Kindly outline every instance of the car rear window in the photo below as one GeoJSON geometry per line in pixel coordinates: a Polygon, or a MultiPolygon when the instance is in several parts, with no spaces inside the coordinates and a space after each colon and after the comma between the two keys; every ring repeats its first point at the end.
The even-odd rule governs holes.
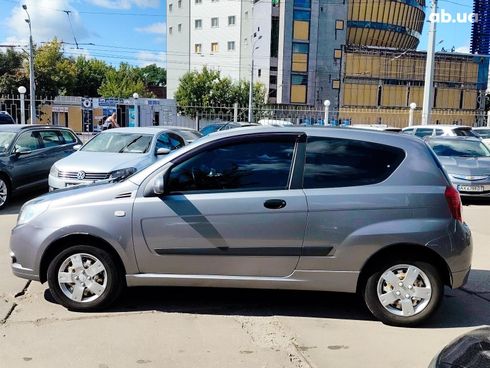
{"type": "Polygon", "coordinates": [[[359,186],[377,184],[387,179],[398,167],[405,157],[404,150],[390,146],[375,143],[346,139],[314,137],[308,139],[306,154],[306,161],[304,173],[304,188],[327,188],[359,186]]]}

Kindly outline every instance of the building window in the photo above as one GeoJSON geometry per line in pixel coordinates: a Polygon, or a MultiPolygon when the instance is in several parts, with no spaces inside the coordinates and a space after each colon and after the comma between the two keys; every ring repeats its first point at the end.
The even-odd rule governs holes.
{"type": "Polygon", "coordinates": [[[336,90],[340,89],[340,81],[338,80],[333,80],[332,83],[332,88],[334,89],[338,89],[336,90]]]}
{"type": "Polygon", "coordinates": [[[302,75],[292,74],[291,77],[291,94],[290,99],[291,103],[299,103],[303,104],[306,103],[307,89],[307,85],[308,79],[306,75],[302,75]]]}
{"type": "Polygon", "coordinates": [[[234,51],[235,49],[235,42],[233,41],[229,41],[228,44],[228,51],[234,51]]]}
{"type": "Polygon", "coordinates": [[[182,0],[178,0],[178,8],[182,8],[182,0]]]}
{"type": "Polygon", "coordinates": [[[309,45],[305,43],[293,43],[292,48],[292,72],[308,72],[308,61],[309,45]]]}
{"type": "Polygon", "coordinates": [[[169,27],[169,34],[172,34],[173,32],[173,27],[169,27]]]}
{"type": "Polygon", "coordinates": [[[294,7],[305,8],[310,8],[311,6],[311,1],[309,0],[294,0],[294,7]]]}
{"type": "Polygon", "coordinates": [[[182,24],[178,24],[178,32],[181,32],[182,30],[182,24]]]}
{"type": "Polygon", "coordinates": [[[168,4],[169,12],[172,12],[173,8],[173,4],[169,4],[169,6],[168,4]]]}
{"type": "Polygon", "coordinates": [[[197,54],[201,54],[202,52],[202,44],[195,44],[195,53],[197,54]]]}
{"type": "Polygon", "coordinates": [[[195,4],[202,4],[202,0],[195,0],[195,4]]]}
{"type": "Polygon", "coordinates": [[[342,50],[340,49],[335,49],[334,52],[334,58],[337,59],[341,59],[342,57],[342,50]]]}
{"type": "Polygon", "coordinates": [[[235,25],[236,23],[236,17],[234,16],[229,16],[228,19],[228,25],[231,26],[235,25]]]}
{"type": "Polygon", "coordinates": [[[195,29],[202,29],[202,19],[196,19],[195,22],[195,29]]]}
{"type": "Polygon", "coordinates": [[[336,30],[343,30],[344,28],[344,21],[342,20],[337,20],[336,23],[336,30]]]}
{"type": "Polygon", "coordinates": [[[218,52],[219,52],[219,44],[217,42],[213,42],[212,44],[211,42],[211,52],[215,53],[218,52]]]}
{"type": "Polygon", "coordinates": [[[308,41],[309,39],[310,17],[311,15],[309,11],[298,10],[294,10],[293,15],[293,35],[294,39],[299,40],[308,41]]]}
{"type": "Polygon", "coordinates": [[[277,76],[275,76],[271,75],[269,81],[270,84],[275,85],[277,84],[277,76]]]}
{"type": "Polygon", "coordinates": [[[219,18],[215,17],[213,18],[211,18],[211,26],[212,28],[216,28],[219,27],[219,18]]]}

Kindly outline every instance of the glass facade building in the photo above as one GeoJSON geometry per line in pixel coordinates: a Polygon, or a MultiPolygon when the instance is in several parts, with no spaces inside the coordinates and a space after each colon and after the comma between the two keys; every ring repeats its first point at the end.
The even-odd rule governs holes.
{"type": "Polygon", "coordinates": [[[471,49],[471,53],[475,54],[486,55],[490,55],[490,0],[474,0],[474,13],[479,15],[477,21],[473,23],[472,34],[471,49]]]}

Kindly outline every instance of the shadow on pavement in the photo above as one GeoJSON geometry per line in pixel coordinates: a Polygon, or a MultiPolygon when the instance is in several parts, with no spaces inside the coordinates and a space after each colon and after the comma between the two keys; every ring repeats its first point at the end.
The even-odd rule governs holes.
{"type": "Polygon", "coordinates": [[[490,204],[490,198],[467,198],[463,197],[462,200],[464,206],[489,206],[490,204]]]}
{"type": "MultiPolygon", "coordinates": [[[[374,320],[359,296],[352,294],[298,291],[208,288],[160,287],[140,287],[127,289],[114,307],[104,312],[114,313],[142,311],[157,311],[169,313],[183,313],[203,315],[223,315],[256,316],[260,317],[269,316],[283,316],[348,320],[370,321],[374,320]]],[[[420,328],[452,328],[481,326],[490,324],[490,297],[486,300],[472,292],[471,283],[466,286],[465,290],[453,290],[446,288],[443,303],[432,319],[420,328]]],[[[473,277],[479,280],[490,280],[490,271],[476,270],[473,277]]],[[[55,303],[47,289],[44,296],[46,300],[55,303]]]]}

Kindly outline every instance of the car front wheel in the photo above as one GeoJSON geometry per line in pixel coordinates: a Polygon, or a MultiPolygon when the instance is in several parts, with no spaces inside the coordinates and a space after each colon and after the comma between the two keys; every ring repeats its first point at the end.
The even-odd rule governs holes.
{"type": "Polygon", "coordinates": [[[92,246],[84,245],[80,245],[67,248],[55,257],[49,265],[47,277],[50,290],[53,297],[56,301],[72,311],[93,311],[102,309],[110,305],[120,294],[124,285],[123,277],[112,257],[108,252],[92,246]]]}
{"type": "Polygon", "coordinates": [[[368,277],[364,291],[364,299],[367,306],[374,316],[384,323],[390,325],[406,327],[418,325],[428,319],[437,309],[441,301],[443,293],[443,284],[439,273],[435,267],[428,263],[420,261],[396,261],[384,263],[377,271],[371,273],[368,277]]]}
{"type": "Polygon", "coordinates": [[[5,180],[3,176],[0,176],[0,209],[3,209],[7,204],[10,198],[10,188],[9,183],[5,180]]]}

